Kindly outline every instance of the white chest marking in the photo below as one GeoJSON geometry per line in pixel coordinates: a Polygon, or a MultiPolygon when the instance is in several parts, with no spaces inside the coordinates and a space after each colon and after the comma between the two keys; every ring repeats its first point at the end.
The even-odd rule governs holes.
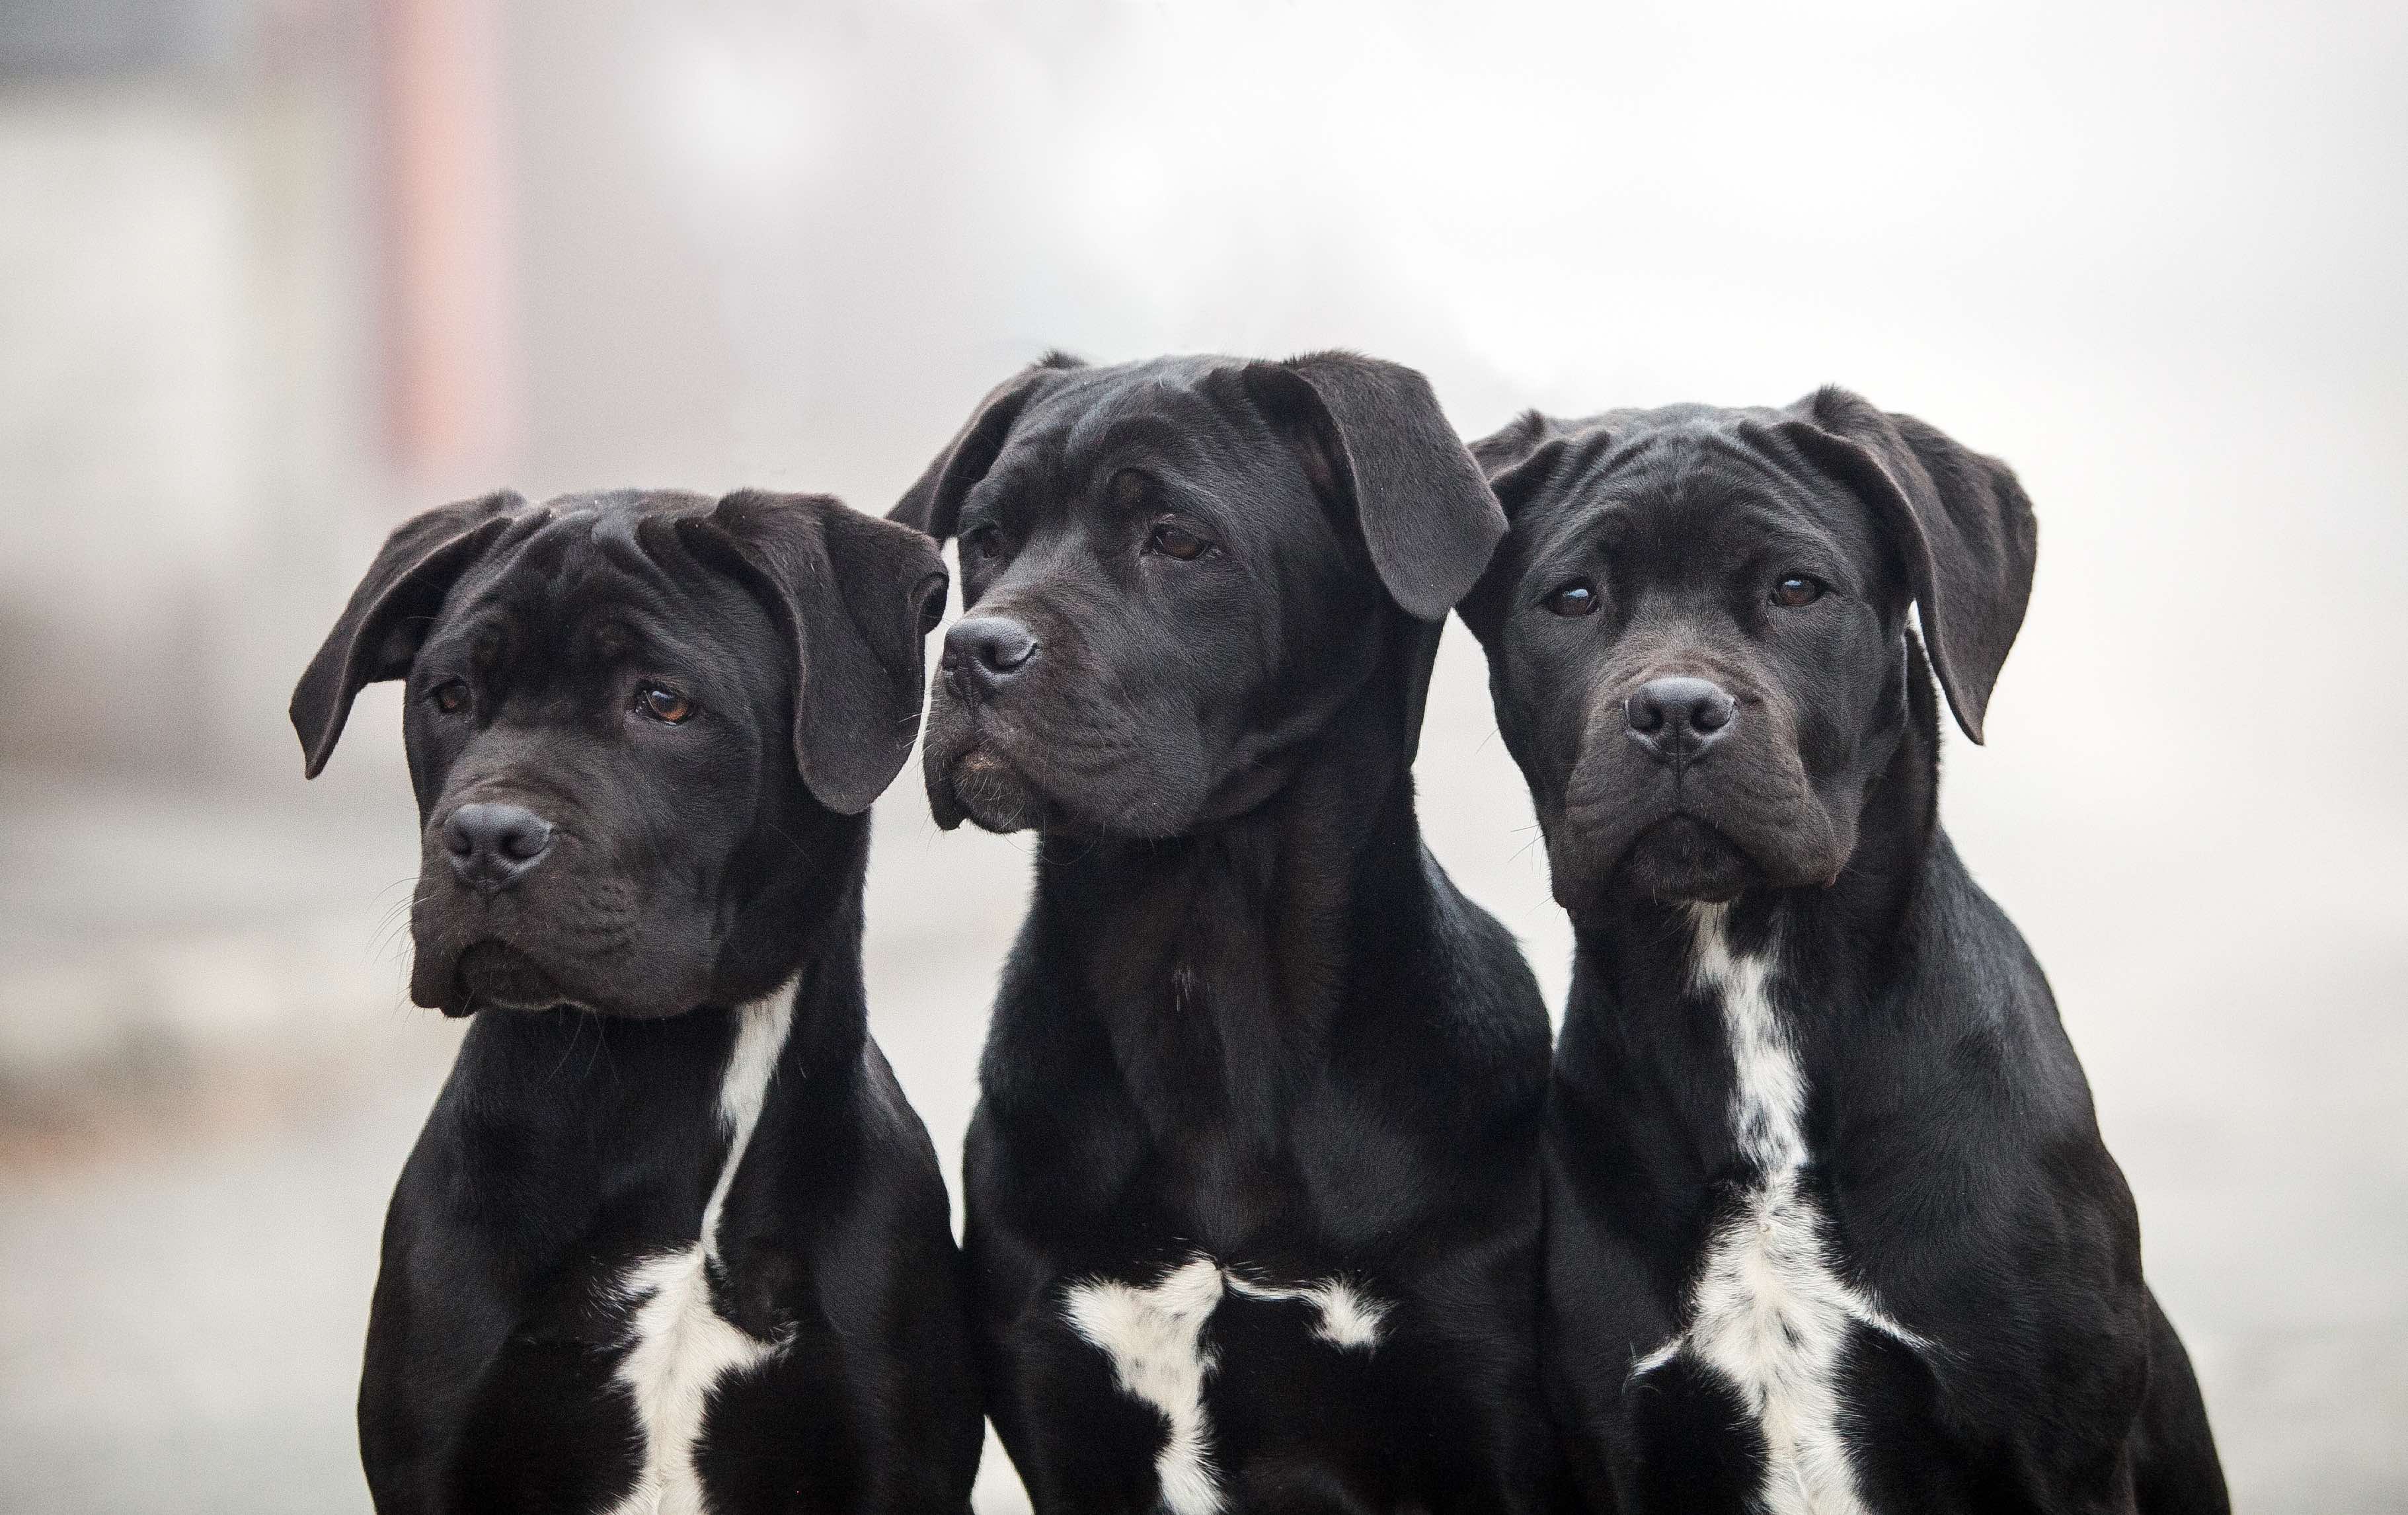
{"type": "Polygon", "coordinates": [[[1827,1244],[1825,1217],[1800,1180],[1810,1157],[1801,1128],[1807,1088],[1791,1034],[1768,993],[1774,967],[1772,953],[1740,955],[1730,950],[1723,906],[1693,907],[1693,981],[1698,992],[1719,1000],[1737,1078],[1730,1116],[1738,1149],[1759,1170],[1756,1184],[1710,1242],[1693,1287],[1687,1328],[1633,1365],[1634,1379],[1685,1352],[1732,1383],[1764,1437],[1768,1460],[1759,1496],[1767,1515],[1864,1515],[1842,1431],[1848,1412],[1838,1392],[1838,1367],[1852,1324],[1877,1330],[1920,1351],[1924,1341],[1887,1317],[1870,1296],[1839,1275],[1827,1244]]]}
{"type": "Polygon", "coordinates": [[[781,1344],[758,1340],[718,1315],[711,1303],[707,1269],[717,1258],[716,1228],[727,1193],[765,1104],[767,1088],[791,1025],[796,984],[792,983],[738,1010],[736,1035],[720,1089],[717,1117],[729,1134],[728,1151],[703,1214],[697,1240],[690,1247],[644,1258],[616,1284],[623,1298],[638,1302],[628,1329],[628,1348],[613,1377],[629,1394],[643,1443],[643,1466],[632,1489],[609,1509],[608,1515],[708,1515],[694,1456],[711,1393],[724,1376],[754,1366],[775,1353],[781,1344]]]}
{"type": "Polygon", "coordinates": [[[1336,1277],[1296,1286],[1263,1282],[1199,1254],[1145,1286],[1101,1279],[1079,1281],[1065,1288],[1064,1316],[1082,1337],[1111,1358],[1120,1390],[1159,1410],[1168,1423],[1168,1436],[1155,1459],[1162,1508],[1171,1515],[1216,1515],[1224,1508],[1203,1397],[1205,1380],[1218,1365],[1215,1354],[1202,1344],[1202,1331],[1226,1293],[1265,1300],[1302,1300],[1318,1312],[1314,1336],[1342,1351],[1369,1351],[1378,1345],[1389,1306],[1336,1277]]]}

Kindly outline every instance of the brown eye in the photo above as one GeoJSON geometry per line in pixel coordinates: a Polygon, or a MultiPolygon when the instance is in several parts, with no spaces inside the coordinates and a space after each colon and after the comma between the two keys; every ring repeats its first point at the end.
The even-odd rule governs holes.
{"type": "Polygon", "coordinates": [[[961,537],[964,551],[976,561],[986,561],[1000,557],[1003,546],[1001,531],[991,523],[974,527],[961,537]]]}
{"type": "Polygon", "coordinates": [[[469,703],[469,693],[465,681],[454,679],[437,686],[431,693],[432,701],[439,711],[446,713],[456,713],[469,703]]]}
{"type": "Polygon", "coordinates": [[[1803,607],[1822,598],[1827,587],[1813,578],[1793,575],[1777,581],[1771,592],[1772,603],[1782,607],[1794,608],[1803,607]]]}
{"type": "Polygon", "coordinates": [[[680,692],[663,685],[647,685],[639,688],[637,693],[636,706],[638,710],[665,723],[671,724],[683,723],[695,711],[694,703],[680,692]]]}
{"type": "Polygon", "coordinates": [[[1553,591],[1543,602],[1547,609],[1559,617],[1573,618],[1587,616],[1597,607],[1598,597],[1592,585],[1584,579],[1576,579],[1553,591]]]}
{"type": "Polygon", "coordinates": [[[1182,562],[1194,561],[1212,550],[1212,544],[1175,524],[1165,523],[1155,526],[1147,543],[1150,550],[1182,562]]]}

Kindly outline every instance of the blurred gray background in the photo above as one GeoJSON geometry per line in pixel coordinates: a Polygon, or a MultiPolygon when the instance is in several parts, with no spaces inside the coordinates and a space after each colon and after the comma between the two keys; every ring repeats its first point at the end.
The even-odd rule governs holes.
{"type": "MultiPolygon", "coordinates": [[[[2408,1508],[2408,899],[2401,652],[2408,627],[2408,11],[2395,4],[1633,6],[1035,3],[745,5],[624,0],[0,0],[0,1507],[38,1511],[364,1510],[349,1409],[383,1200],[457,1037],[403,994],[413,837],[391,685],[369,692],[328,775],[305,788],[284,696],[382,533],[410,511],[503,482],[534,493],[621,483],[822,488],[882,511],[994,381],[1050,344],[1107,360],[1199,348],[1270,355],[1343,343],[1423,366],[1469,436],[1531,404],[1564,412],[1686,399],[1776,404],[1836,379],[2017,465],[2045,525],[2038,592],[1979,750],[1952,743],[1944,810],[1962,850],[2047,963],[2143,1213],[2152,1278],[2196,1356],[2242,1507],[2301,1513],[2408,1508]]],[[[1018,913],[1027,862],[1019,841],[934,830],[911,769],[880,807],[868,943],[875,1027],[949,1160],[966,1123],[992,971],[1018,913]]],[[[1495,738],[1477,648],[1449,630],[1418,771],[1433,849],[1514,930],[1558,1001],[1569,950],[1517,777],[1495,738]]],[[[1019,1500],[998,1456],[981,1508],[1019,1500]]]]}

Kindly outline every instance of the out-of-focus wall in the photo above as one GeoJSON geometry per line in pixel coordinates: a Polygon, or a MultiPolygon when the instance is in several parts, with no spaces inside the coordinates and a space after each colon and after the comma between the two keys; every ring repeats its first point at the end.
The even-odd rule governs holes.
{"type": "MultiPolygon", "coordinates": [[[[2408,936],[2398,655],[2408,629],[2408,369],[2407,14],[2395,7],[1528,5],[672,4],[665,0],[0,0],[0,1462],[31,1508],[364,1508],[347,1424],[379,1208],[457,1035],[401,995],[413,836],[390,687],[369,690],[327,775],[305,788],[282,701],[380,533],[411,510],[501,482],[536,493],[619,482],[826,489],[882,511],[991,384],[1050,345],[1097,357],[1354,346],[1424,366],[1469,436],[1532,404],[1563,413],[1683,399],[1778,404],[1835,379],[2014,462],[2043,521],[2039,588],[1980,750],[1951,741],[1944,810],[1958,845],[2046,962],[2143,1212],[2152,1277],[2198,1358],[2238,1492],[2259,1510],[2379,1510],[2408,1498],[2408,1153],[2396,1115],[2408,936]]],[[[933,829],[912,768],[880,805],[867,944],[875,1025],[942,1151],[958,1150],[990,983],[1025,885],[1021,842],[933,829]]],[[[1516,775],[1494,737],[1476,647],[1449,630],[1418,770],[1433,850],[1519,934],[1558,1003],[1569,952],[1516,775]]],[[[981,1508],[1011,1508],[1009,1471],[994,1470],[981,1508]]]]}
{"type": "Polygon", "coordinates": [[[358,91],[362,18],[337,3],[248,7],[222,0],[108,0],[73,6],[10,4],[0,24],[0,702],[31,717],[0,724],[0,763],[15,768],[241,782],[268,753],[260,723],[294,638],[291,591],[340,560],[333,542],[374,477],[360,422],[374,381],[372,312],[363,298],[373,223],[357,163],[366,121],[358,91]]]}

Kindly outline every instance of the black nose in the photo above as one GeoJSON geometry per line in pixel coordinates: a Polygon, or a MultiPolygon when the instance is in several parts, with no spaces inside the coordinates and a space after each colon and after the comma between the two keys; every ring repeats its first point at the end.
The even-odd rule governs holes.
{"type": "Polygon", "coordinates": [[[1017,620],[999,614],[965,616],[948,631],[941,666],[949,688],[957,695],[968,695],[972,685],[983,689],[995,688],[1025,669],[1036,657],[1039,647],[1034,635],[1017,620]]]}
{"type": "Polygon", "coordinates": [[[488,893],[511,887],[540,863],[552,840],[552,824],[521,806],[479,802],[460,807],[443,824],[443,838],[453,870],[460,880],[488,893]]]}
{"type": "Polygon", "coordinates": [[[1664,677],[1648,681],[1625,702],[1629,736],[1657,761],[1679,768],[1696,758],[1727,732],[1735,716],[1736,698],[1712,681],[1691,677],[1664,677]]]}

